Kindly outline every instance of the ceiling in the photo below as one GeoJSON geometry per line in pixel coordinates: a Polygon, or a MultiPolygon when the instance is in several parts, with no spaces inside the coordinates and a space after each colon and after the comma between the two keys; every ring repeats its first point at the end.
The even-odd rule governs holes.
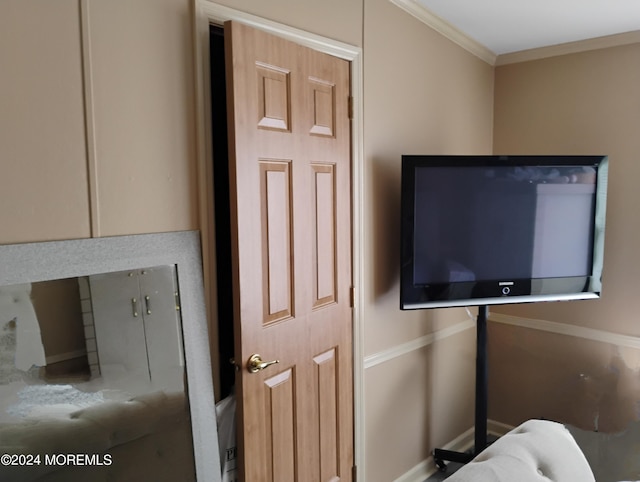
{"type": "Polygon", "coordinates": [[[570,42],[600,37],[640,30],[640,0],[536,0],[532,1],[514,0],[411,0],[416,4],[450,24],[465,35],[497,55],[570,42]]]}

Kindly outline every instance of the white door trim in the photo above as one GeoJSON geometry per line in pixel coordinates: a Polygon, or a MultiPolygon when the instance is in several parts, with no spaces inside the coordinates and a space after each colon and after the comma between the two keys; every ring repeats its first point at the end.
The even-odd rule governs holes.
{"type": "MultiPolygon", "coordinates": [[[[210,109],[209,26],[231,20],[237,21],[316,50],[347,60],[351,63],[351,94],[353,98],[352,141],[352,173],[353,273],[354,295],[353,322],[354,409],[354,463],[358,468],[358,477],[363,481],[365,464],[364,449],[364,332],[363,328],[364,312],[364,263],[363,258],[364,208],[363,87],[362,49],[357,47],[281,24],[205,0],[194,0],[194,35],[197,131],[197,152],[198,166],[200,222],[202,237],[206,292],[208,297],[209,319],[216,320],[216,303],[211,294],[215,292],[215,279],[210,275],[215,272],[215,244],[213,219],[214,213],[211,158],[212,148],[211,114],[210,109]]],[[[212,321],[211,332],[217,339],[217,328],[212,321]]],[[[215,373],[219,367],[217,359],[213,364],[215,373]]],[[[217,346],[217,340],[213,339],[213,346],[217,346]]]]}

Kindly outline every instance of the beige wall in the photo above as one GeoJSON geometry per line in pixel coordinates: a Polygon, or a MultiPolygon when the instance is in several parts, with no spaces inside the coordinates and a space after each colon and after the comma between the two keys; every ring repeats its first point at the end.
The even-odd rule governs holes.
{"type": "Polygon", "coordinates": [[[367,439],[366,444],[366,480],[385,482],[394,480],[428,458],[434,448],[439,447],[468,430],[473,424],[475,330],[467,330],[460,334],[426,346],[367,369],[365,398],[367,439]]]}
{"type": "Polygon", "coordinates": [[[3,0],[0,4],[0,163],[0,243],[85,237],[90,233],[83,111],[82,68],[78,4],[77,0],[62,0],[55,2],[42,2],[15,0],[3,0]]]}
{"type": "Polygon", "coordinates": [[[640,335],[640,326],[637,322],[637,276],[640,265],[640,224],[636,220],[640,200],[637,180],[640,176],[638,127],[640,123],[640,43],[497,67],[495,76],[495,153],[606,154],[610,157],[608,202],[602,298],[598,300],[498,307],[491,310],[516,318],[553,321],[569,325],[570,337],[500,325],[492,327],[491,397],[490,417],[513,424],[533,415],[566,420],[590,429],[600,407],[600,430],[618,430],[639,416],[636,410],[628,410],[628,403],[640,403],[640,367],[638,351],[607,343],[598,344],[584,339],[589,333],[585,328],[604,331],[595,338],[610,339],[610,333],[628,336],[623,341],[631,346],[640,335]],[[550,404],[549,400],[563,400],[574,397],[571,403],[550,404]],[[604,411],[618,413],[613,417],[605,417],[604,411]],[[579,410],[571,404],[587,407],[579,410]]]}
{"type": "Polygon", "coordinates": [[[391,355],[391,360],[365,370],[366,481],[371,482],[386,482],[393,480],[428,458],[432,450],[450,441],[472,426],[474,411],[473,396],[475,369],[475,333],[472,329],[406,354],[400,354],[400,348],[418,340],[429,340],[432,334],[469,320],[465,309],[399,311],[399,249],[400,171],[402,154],[491,154],[492,148],[493,68],[443,37],[386,0],[365,0],[364,32],[365,254],[365,363],[380,354],[391,355]]]}
{"type": "Polygon", "coordinates": [[[77,278],[33,283],[31,295],[41,331],[42,341],[46,357],[53,357],[57,355],[69,355],[76,352],[82,352],[86,350],[86,346],[78,282],[77,278]]]}
{"type": "Polygon", "coordinates": [[[527,419],[540,417],[567,423],[585,430],[609,433],[625,431],[631,422],[638,419],[638,402],[640,398],[640,349],[606,342],[498,323],[489,323],[489,365],[490,418],[511,425],[517,425],[527,419]]]}
{"type": "Polygon", "coordinates": [[[102,0],[45,2],[10,0],[0,3],[0,63],[2,70],[0,97],[0,160],[2,164],[0,218],[0,243],[76,238],[190,229],[198,228],[191,9],[189,0],[106,1],[102,0]]]}
{"type": "Polygon", "coordinates": [[[89,49],[93,87],[94,134],[96,174],[96,190],[98,217],[97,234],[103,236],[194,229],[198,227],[195,133],[195,117],[191,15],[191,0],[88,0],[88,28],[90,42],[89,49]]]}
{"type": "MultiPolygon", "coordinates": [[[[0,62],[3,66],[0,117],[0,162],[4,171],[0,179],[0,243],[198,228],[191,0],[86,0],[60,0],[55,7],[31,0],[10,0],[0,3],[0,62]]],[[[453,439],[473,424],[474,335],[471,328],[439,341],[433,334],[469,321],[465,309],[402,313],[398,308],[398,228],[400,157],[403,153],[491,153],[492,146],[493,68],[444,38],[386,0],[297,2],[295,9],[288,0],[224,0],[228,6],[363,48],[364,80],[365,215],[365,297],[364,316],[366,372],[365,377],[365,419],[366,481],[387,481],[400,476],[428,458],[431,450],[453,439]],[[417,342],[420,347],[405,353],[406,345],[417,342]],[[370,362],[382,353],[387,361],[370,362]]]]}

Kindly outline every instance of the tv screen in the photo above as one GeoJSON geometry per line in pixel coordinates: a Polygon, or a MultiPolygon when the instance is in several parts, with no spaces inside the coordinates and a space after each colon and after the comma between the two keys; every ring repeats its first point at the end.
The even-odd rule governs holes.
{"type": "Polygon", "coordinates": [[[600,296],[602,267],[608,162],[606,156],[451,156],[405,155],[402,160],[401,225],[401,309],[409,309],[596,298],[600,296]]]}

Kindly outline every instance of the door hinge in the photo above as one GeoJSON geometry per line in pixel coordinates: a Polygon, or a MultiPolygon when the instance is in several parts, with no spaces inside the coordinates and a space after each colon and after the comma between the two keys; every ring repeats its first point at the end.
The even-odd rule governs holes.
{"type": "Polygon", "coordinates": [[[354,97],[350,96],[348,98],[348,117],[349,119],[353,119],[353,98],[354,97]]]}
{"type": "Polygon", "coordinates": [[[357,466],[354,465],[352,468],[352,482],[357,482],[357,466]]]}
{"type": "Polygon", "coordinates": [[[350,290],[350,306],[352,309],[355,305],[355,287],[351,287],[350,290]]]}

